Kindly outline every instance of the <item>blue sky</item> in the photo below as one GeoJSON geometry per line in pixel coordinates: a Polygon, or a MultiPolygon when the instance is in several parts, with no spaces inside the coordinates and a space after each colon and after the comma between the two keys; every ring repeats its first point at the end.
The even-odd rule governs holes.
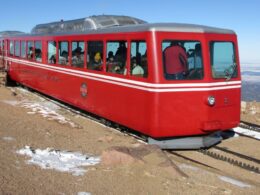
{"type": "Polygon", "coordinates": [[[186,0],[182,1],[178,0],[104,0],[77,0],[73,1],[65,0],[11,0],[1,2],[0,19],[1,17],[0,27],[0,31],[7,30],[18,30],[28,32],[37,24],[58,21],[62,19],[67,20],[81,18],[93,15],[105,14],[122,15],[127,15],[136,17],[147,21],[151,23],[158,22],[168,22],[189,23],[206,25],[232,29],[237,33],[238,37],[241,63],[260,63],[260,0],[218,0],[214,1],[206,0],[186,0]]]}

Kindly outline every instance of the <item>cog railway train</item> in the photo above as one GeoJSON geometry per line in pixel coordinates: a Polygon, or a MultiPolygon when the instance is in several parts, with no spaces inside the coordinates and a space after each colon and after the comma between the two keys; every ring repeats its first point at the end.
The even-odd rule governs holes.
{"type": "Polygon", "coordinates": [[[105,119],[127,127],[147,136],[149,143],[158,145],[162,148],[181,149],[208,147],[222,141],[219,132],[236,127],[240,121],[240,99],[241,81],[237,37],[235,32],[231,30],[191,24],[167,23],[157,23],[153,24],[128,16],[101,15],[76,20],[64,21],[35,25],[30,34],[5,32],[0,37],[0,48],[1,62],[7,73],[8,79],[16,82],[86,111],[93,113],[105,119]]]}

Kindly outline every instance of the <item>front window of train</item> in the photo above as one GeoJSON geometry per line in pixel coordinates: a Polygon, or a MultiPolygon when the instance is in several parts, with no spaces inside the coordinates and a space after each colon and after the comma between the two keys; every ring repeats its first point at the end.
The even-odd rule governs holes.
{"type": "Polygon", "coordinates": [[[236,78],[238,74],[237,73],[237,66],[236,61],[234,44],[231,42],[217,42],[213,41],[211,42],[210,43],[210,57],[212,74],[213,78],[218,79],[223,79],[229,80],[232,78],[236,78]]]}
{"type": "Polygon", "coordinates": [[[166,80],[199,80],[203,79],[204,74],[203,67],[203,60],[201,44],[199,41],[194,41],[174,40],[166,40],[162,42],[162,54],[163,60],[164,76],[166,80]]]}

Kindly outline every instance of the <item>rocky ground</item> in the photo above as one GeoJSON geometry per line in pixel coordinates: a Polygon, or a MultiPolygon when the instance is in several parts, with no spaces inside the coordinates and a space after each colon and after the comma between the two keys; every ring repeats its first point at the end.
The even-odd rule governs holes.
{"type": "Polygon", "coordinates": [[[244,121],[259,125],[260,125],[260,102],[253,101],[251,102],[242,102],[241,105],[241,120],[244,121]]]}
{"type": "MultiPolygon", "coordinates": [[[[225,163],[216,165],[219,170],[204,167],[194,163],[169,154],[153,146],[149,146],[133,137],[111,128],[105,126],[90,119],[70,112],[62,108],[54,108],[59,117],[54,112],[50,115],[45,115],[45,111],[28,105],[38,104],[50,106],[49,102],[33,94],[17,88],[10,88],[0,85],[0,194],[121,194],[218,194],[260,194],[259,175],[250,172],[246,173],[237,168],[229,172],[225,163]],[[56,150],[79,152],[83,154],[88,154],[100,157],[100,163],[93,166],[83,167],[88,171],[83,175],[76,176],[68,172],[63,172],[50,169],[44,169],[36,165],[28,164],[29,157],[16,153],[25,146],[29,146],[34,149],[41,149],[52,148],[56,150]],[[240,182],[240,185],[229,180],[240,182]]],[[[259,143],[247,145],[247,141],[242,143],[252,152],[255,148],[259,148],[259,143]]],[[[258,110],[248,114],[255,116],[255,121],[259,119],[258,110]]],[[[246,104],[245,109],[242,113],[242,117],[246,117],[246,110],[253,110],[246,104]]],[[[196,151],[191,151],[192,155],[197,155],[196,151]]],[[[205,160],[202,155],[201,160],[205,160]]]]}

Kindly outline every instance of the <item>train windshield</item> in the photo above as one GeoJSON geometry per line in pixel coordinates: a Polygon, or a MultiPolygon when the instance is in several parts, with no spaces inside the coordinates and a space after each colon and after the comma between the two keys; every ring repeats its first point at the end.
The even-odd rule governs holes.
{"type": "Polygon", "coordinates": [[[231,42],[216,42],[212,41],[211,43],[210,41],[210,57],[212,74],[213,78],[217,79],[222,78],[229,80],[233,78],[237,77],[237,66],[236,61],[234,44],[231,42]]]}
{"type": "Polygon", "coordinates": [[[173,40],[166,40],[162,42],[162,49],[164,72],[164,76],[166,80],[199,80],[203,78],[203,62],[201,44],[199,41],[193,41],[173,40]]]}

